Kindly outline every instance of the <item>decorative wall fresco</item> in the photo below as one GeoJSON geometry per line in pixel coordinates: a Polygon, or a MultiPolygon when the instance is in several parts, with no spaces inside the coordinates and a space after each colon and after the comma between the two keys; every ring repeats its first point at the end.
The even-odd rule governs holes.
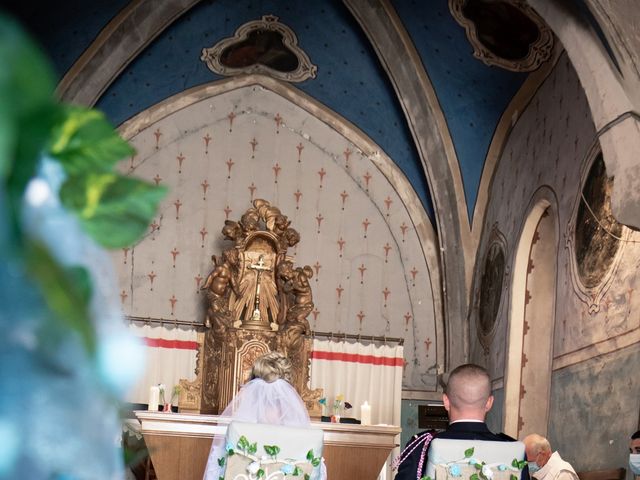
{"type": "MultiPolygon", "coordinates": [[[[379,153],[366,154],[344,136],[291,101],[258,84],[231,89],[215,96],[187,94],[140,116],[122,127],[138,151],[122,169],[170,188],[170,193],[144,240],[134,247],[120,252],[114,258],[119,269],[125,313],[132,316],[201,321],[204,317],[200,288],[212,265],[210,257],[227,247],[219,230],[227,219],[233,219],[246,210],[254,198],[265,198],[278,206],[301,234],[301,241],[289,252],[297,264],[310,265],[314,269],[312,281],[315,307],[309,319],[313,331],[403,337],[405,341],[405,388],[428,390],[436,388],[436,317],[427,254],[435,255],[435,245],[422,245],[416,228],[424,228],[426,213],[421,220],[411,216],[397,186],[379,169],[379,153]]],[[[404,191],[413,200],[414,207],[420,203],[414,192],[404,191]]]]}

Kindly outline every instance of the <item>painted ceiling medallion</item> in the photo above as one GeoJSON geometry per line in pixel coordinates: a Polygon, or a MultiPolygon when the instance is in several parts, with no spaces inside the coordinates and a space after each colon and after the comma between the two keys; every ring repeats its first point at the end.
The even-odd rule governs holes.
{"type": "Polygon", "coordinates": [[[612,178],[608,177],[601,153],[598,153],[583,181],[583,188],[578,198],[566,232],[566,247],[570,253],[570,272],[574,290],[582,301],[587,304],[589,313],[594,314],[600,311],[601,303],[613,281],[623,256],[624,248],[631,235],[631,230],[616,221],[611,210],[611,192],[613,183],[612,178]]]}
{"type": "Polygon", "coordinates": [[[467,37],[474,49],[474,56],[488,65],[494,65],[511,71],[522,72],[533,71],[550,58],[553,50],[554,36],[550,29],[533,9],[523,0],[449,0],[450,11],[458,23],[465,28],[467,37]]]}
{"type": "Polygon", "coordinates": [[[287,26],[278,21],[278,17],[271,15],[266,15],[260,20],[248,22],[237,29],[233,37],[225,38],[211,47],[202,49],[201,60],[205,62],[210,70],[221,75],[228,76],[260,73],[291,82],[299,82],[316,77],[317,67],[312,64],[308,56],[298,45],[298,40],[294,32],[287,26]]]}

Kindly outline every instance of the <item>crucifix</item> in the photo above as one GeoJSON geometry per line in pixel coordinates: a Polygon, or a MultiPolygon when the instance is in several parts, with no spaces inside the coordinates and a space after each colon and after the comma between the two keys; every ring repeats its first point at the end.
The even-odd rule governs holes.
{"type": "Polygon", "coordinates": [[[271,271],[271,268],[265,265],[264,260],[264,255],[260,255],[256,264],[249,265],[248,268],[256,271],[256,287],[254,305],[254,310],[250,321],[254,322],[261,323],[261,315],[259,307],[260,305],[260,291],[261,275],[263,271],[271,271]]]}

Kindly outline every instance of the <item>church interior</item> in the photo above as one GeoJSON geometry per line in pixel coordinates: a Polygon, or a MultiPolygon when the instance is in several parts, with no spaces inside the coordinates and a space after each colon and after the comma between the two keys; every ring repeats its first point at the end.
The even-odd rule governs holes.
{"type": "MultiPolygon", "coordinates": [[[[166,384],[165,402],[176,411],[217,414],[232,398],[256,355],[277,348],[296,358],[298,392],[318,416],[341,415],[399,427],[394,445],[401,446],[437,419],[447,374],[460,364],[475,363],[488,369],[495,401],[487,417],[488,428],[519,438],[534,432],[544,436],[578,472],[627,467],[629,438],[640,422],[640,339],[639,288],[640,238],[640,13],[634,0],[109,0],[52,2],[10,0],[2,9],[34,39],[51,63],[58,101],[98,109],[134,150],[114,167],[123,177],[141,179],[166,192],[139,238],[106,254],[114,276],[110,291],[128,334],[143,340],[146,365],[122,397],[131,410],[148,408],[151,385],[166,384]]],[[[40,439],[33,446],[52,456],[53,430],[35,428],[40,439]]],[[[3,438],[12,433],[0,416],[3,438]]]]}

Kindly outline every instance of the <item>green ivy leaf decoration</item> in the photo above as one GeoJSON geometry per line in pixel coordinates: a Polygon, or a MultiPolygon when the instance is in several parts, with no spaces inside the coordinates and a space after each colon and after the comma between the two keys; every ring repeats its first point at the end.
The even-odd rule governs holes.
{"type": "Polygon", "coordinates": [[[475,473],[471,475],[469,480],[480,480],[478,475],[479,474],[475,473]]]}
{"type": "Polygon", "coordinates": [[[257,442],[253,442],[255,443],[250,444],[247,450],[249,454],[251,454],[253,455],[257,453],[257,442]]]}
{"type": "Polygon", "coordinates": [[[76,213],[85,231],[104,247],[111,248],[120,248],[133,244],[146,230],[160,203],[166,192],[166,188],[153,186],[137,179],[122,176],[115,173],[93,173],[70,176],[63,185],[60,191],[61,201],[66,208],[76,213]]]}
{"type": "Polygon", "coordinates": [[[519,477],[513,474],[510,475],[510,480],[519,480],[519,477]]]}
{"type": "Polygon", "coordinates": [[[225,457],[221,457],[219,458],[218,459],[218,463],[219,467],[223,467],[225,464],[225,457]]]}
{"type": "Polygon", "coordinates": [[[419,480],[432,480],[430,476],[424,476],[419,480]]]}
{"type": "Polygon", "coordinates": [[[256,474],[257,479],[258,478],[261,478],[265,476],[265,471],[263,469],[259,469],[256,474]]]}
{"type": "Polygon", "coordinates": [[[120,137],[107,120],[102,112],[77,106],[65,106],[65,119],[54,131],[49,153],[59,161],[67,173],[71,175],[80,174],[91,172],[110,171],[116,162],[134,154],[134,149],[124,140],[120,137]]]}
{"type": "Polygon", "coordinates": [[[312,461],[314,458],[314,454],[312,449],[307,452],[306,457],[307,460],[312,461]]]}
{"type": "Polygon", "coordinates": [[[310,461],[314,468],[315,467],[319,466],[321,462],[321,459],[319,458],[314,458],[310,461]]]}
{"type": "Polygon", "coordinates": [[[276,457],[280,451],[280,447],[276,445],[264,445],[264,447],[263,447],[267,454],[271,456],[272,457],[276,457]]]}
{"type": "Polygon", "coordinates": [[[481,470],[483,464],[479,463],[475,463],[474,466],[476,470],[481,470]]]}
{"type": "Polygon", "coordinates": [[[521,471],[527,465],[527,461],[526,460],[522,460],[518,462],[517,469],[518,467],[521,471]]]}
{"type": "Polygon", "coordinates": [[[239,450],[246,451],[249,446],[249,442],[245,436],[244,435],[240,437],[237,444],[237,447],[239,450]]]}
{"type": "Polygon", "coordinates": [[[292,475],[296,476],[300,476],[303,473],[300,467],[296,466],[293,471],[292,475]]]}
{"type": "Polygon", "coordinates": [[[515,458],[514,458],[511,463],[511,466],[515,468],[519,468],[519,461],[515,458]]]}
{"type": "Polygon", "coordinates": [[[473,456],[474,452],[474,447],[468,448],[470,449],[465,450],[464,455],[465,458],[470,458],[473,456]]]}
{"type": "Polygon", "coordinates": [[[310,480],[310,475],[305,473],[304,476],[304,480],[310,480]]]}
{"type": "Polygon", "coordinates": [[[228,449],[230,450],[227,450],[227,455],[229,456],[233,456],[235,453],[236,452],[232,449],[228,449]]]}

